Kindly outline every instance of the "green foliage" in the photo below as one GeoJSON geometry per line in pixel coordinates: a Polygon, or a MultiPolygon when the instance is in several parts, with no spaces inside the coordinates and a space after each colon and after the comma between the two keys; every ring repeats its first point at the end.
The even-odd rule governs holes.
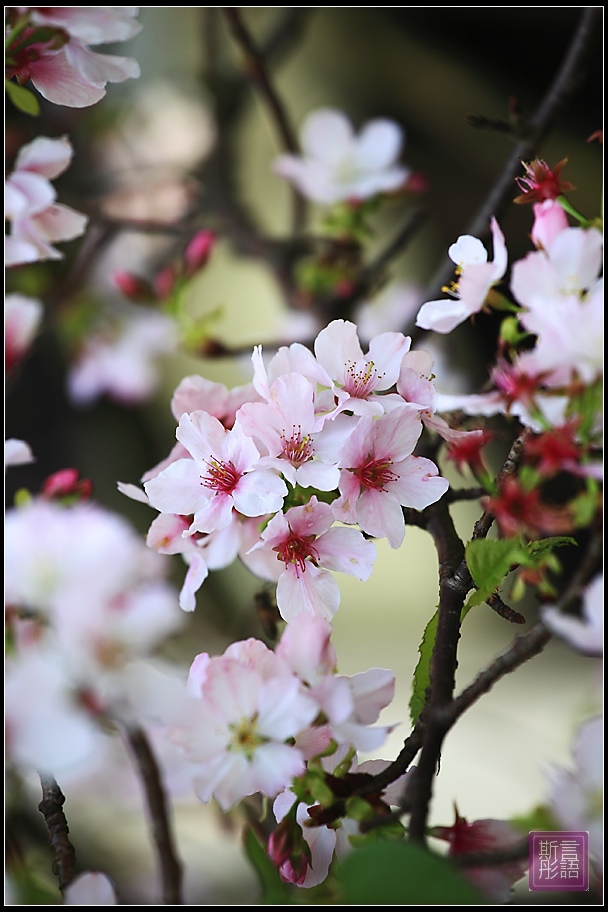
{"type": "Polygon", "coordinates": [[[335,870],[336,882],[340,905],[462,905],[487,904],[487,899],[481,896],[447,860],[411,843],[376,841],[352,852],[335,870]]]}
{"type": "Polygon", "coordinates": [[[409,706],[412,723],[415,724],[425,704],[427,689],[430,683],[430,661],[437,631],[438,614],[436,611],[425,629],[419,649],[420,657],[414,673],[412,693],[409,706]]]}
{"type": "Polygon", "coordinates": [[[40,106],[39,101],[36,95],[28,89],[10,80],[5,80],[5,90],[11,102],[22,112],[32,116],[37,116],[40,112],[40,106]]]}
{"type": "Polygon", "coordinates": [[[518,537],[497,540],[481,539],[469,542],[466,548],[466,559],[468,567],[477,589],[469,598],[463,610],[463,616],[471,607],[483,603],[496,591],[512,568],[518,566],[542,572],[544,570],[558,571],[560,566],[554,554],[555,549],[567,545],[576,545],[576,540],[568,536],[555,536],[527,543],[518,537]]]}

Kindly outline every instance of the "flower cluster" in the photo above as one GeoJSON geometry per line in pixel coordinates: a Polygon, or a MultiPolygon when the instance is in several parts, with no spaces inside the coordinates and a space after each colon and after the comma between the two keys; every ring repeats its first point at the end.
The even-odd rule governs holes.
{"type": "Polygon", "coordinates": [[[449,486],[433,461],[413,453],[426,423],[445,437],[481,433],[453,431],[434,411],[434,388],[427,374],[433,361],[423,352],[410,352],[410,338],[391,331],[372,338],[367,353],[363,353],[354,323],[336,319],[317,335],[313,353],[297,342],[280,349],[265,366],[260,346],[253,350],[254,383],[230,392],[201,378],[189,377],[177,387],[172,404],[178,442],[166,461],[144,475],[144,492],[134,486],[120,485],[124,493],[145,501],[160,512],[148,532],[148,545],[164,553],[181,553],[190,567],[179,600],[185,610],[195,609],[195,593],[211,569],[228,565],[238,555],[254,573],[277,584],[277,607],[287,622],[308,611],[330,620],[338,609],[340,593],[331,571],[343,572],[365,581],[370,576],[377,550],[370,538],[386,538],[393,549],[401,545],[405,532],[403,507],[421,510],[440,499],[449,486]]]}
{"type": "Polygon", "coordinates": [[[11,647],[7,660],[6,685],[7,752],[10,761],[30,769],[62,770],[90,760],[102,737],[102,722],[109,719],[131,722],[141,716],[141,708],[131,696],[136,680],[146,674],[147,659],[160,643],[183,627],[183,614],[178,610],[174,588],[165,581],[165,563],[147,547],[125,519],[85,498],[91,486],[75,478],[67,470],[48,480],[44,492],[7,511],[5,526],[7,572],[6,577],[7,633],[11,647]]]}

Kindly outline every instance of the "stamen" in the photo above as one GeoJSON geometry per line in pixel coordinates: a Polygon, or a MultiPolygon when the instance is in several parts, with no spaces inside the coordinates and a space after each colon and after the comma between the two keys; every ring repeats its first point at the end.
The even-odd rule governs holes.
{"type": "Polygon", "coordinates": [[[286,437],[285,430],[282,431],[281,436],[283,454],[288,461],[293,465],[298,467],[312,457],[314,453],[314,448],[312,444],[312,438],[306,435],[302,437],[301,425],[295,426],[292,426],[292,433],[289,439],[286,437]]]}
{"type": "Polygon", "coordinates": [[[212,489],[219,493],[232,493],[237,484],[241,476],[234,466],[232,462],[222,462],[213,458],[208,462],[209,470],[207,476],[201,476],[201,482],[204,486],[212,489]]]}
{"type": "Polygon", "coordinates": [[[298,536],[294,533],[291,533],[287,540],[281,545],[274,549],[277,553],[279,559],[283,561],[286,565],[291,564],[295,564],[296,574],[298,577],[305,571],[307,558],[311,558],[314,563],[318,562],[319,558],[318,552],[312,546],[315,536],[298,536]]]}
{"type": "Polygon", "coordinates": [[[385,486],[392,481],[397,479],[398,475],[389,468],[392,464],[392,460],[379,461],[369,461],[354,471],[355,476],[359,479],[361,486],[365,488],[386,492],[387,488],[385,486]]]}
{"type": "Polygon", "coordinates": [[[366,398],[369,394],[377,385],[384,375],[384,373],[380,374],[376,369],[373,361],[348,361],[345,365],[345,380],[344,387],[351,397],[356,398],[366,398]]]}

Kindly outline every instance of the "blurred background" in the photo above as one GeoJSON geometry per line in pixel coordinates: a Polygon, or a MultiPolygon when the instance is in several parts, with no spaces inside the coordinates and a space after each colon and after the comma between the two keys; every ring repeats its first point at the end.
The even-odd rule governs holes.
{"type": "MultiPolygon", "coordinates": [[[[291,191],[272,171],[272,161],[282,151],[268,110],[242,72],[242,56],[217,7],[145,7],[140,9],[141,34],[111,51],[138,59],[142,77],[113,87],[94,108],[78,110],[44,105],[39,121],[7,110],[7,169],[14,149],[37,135],[69,135],[76,150],[71,168],[56,184],[60,200],[91,216],[87,237],[63,246],[65,261],[10,270],[6,288],[45,297],[47,321],[30,355],[6,387],[5,436],[28,440],[37,459],[33,465],[11,468],[6,478],[7,507],[21,486],[35,492],[48,474],[71,465],[93,481],[97,501],[129,518],[144,536],[152,517],[148,509],[117,492],[117,481],[134,482],[167,455],[175,440],[170,398],[181,378],[194,373],[233,387],[251,381],[251,347],[293,341],[298,331],[281,284],[242,226],[250,218],[256,236],[284,239],[290,234],[291,191]],[[175,352],[157,358],[150,393],[143,401],[121,402],[104,391],[79,404],[69,393],[70,351],[55,319],[83,300],[102,308],[125,305],[112,277],[117,269],[150,276],[174,256],[194,230],[207,227],[219,234],[209,262],[188,291],[191,316],[209,326],[209,337],[236,353],[229,356],[175,352]],[[233,187],[239,211],[217,203],[217,188],[233,187]],[[135,221],[156,224],[156,230],[131,230],[135,221]]],[[[534,114],[559,68],[584,8],[528,7],[246,8],[241,13],[258,44],[272,48],[268,60],[274,86],[295,130],[315,107],[337,107],[358,127],[376,116],[394,119],[406,132],[402,161],[424,178],[425,188],[404,209],[397,203],[379,217],[366,257],[384,249],[413,210],[421,213],[421,227],[392,261],[374,307],[392,295],[401,301],[397,329],[411,333],[416,311],[407,301],[428,300],[434,277],[446,262],[447,247],[465,232],[511,155],[516,139],[487,122],[507,122],[519,110],[524,122],[534,114]]],[[[446,740],[430,823],[450,825],[454,802],[467,819],[523,816],[545,800],[549,766],[571,766],[571,745],[578,723],[601,707],[601,660],[581,658],[556,641],[543,654],[503,681],[463,718],[446,740]]],[[[398,692],[380,721],[396,725],[381,755],[393,760],[409,732],[408,702],[421,636],[438,603],[436,556],[431,540],[418,529],[408,528],[403,546],[394,552],[380,541],[374,573],[368,583],[340,579],[342,603],[333,625],[339,668],[346,675],[381,666],[395,671],[398,692]]],[[[124,781],[118,783],[103,773],[60,783],[67,797],[65,808],[80,864],[111,872],[127,904],[153,903],[158,888],[137,785],[123,759],[124,781]]],[[[190,904],[250,904],[258,885],[239,845],[239,822],[182,795],[176,806],[177,844],[187,869],[186,888],[190,904]]],[[[603,55],[600,17],[581,75],[538,152],[551,166],[567,156],[566,178],[576,186],[571,201],[589,218],[600,213],[603,166],[602,145],[587,139],[603,125],[603,55]]],[[[261,581],[236,564],[207,578],[183,637],[169,643],[165,654],[187,667],[197,652],[220,653],[233,639],[264,635],[253,605],[261,581]]],[[[495,355],[495,321],[482,316],[439,341],[418,333],[416,346],[434,351],[438,390],[455,393],[475,389],[495,355]]],[[[467,617],[462,632],[457,687],[462,688],[521,632],[481,605],[467,617]]],[[[530,207],[509,205],[498,215],[512,262],[529,251],[530,207]]],[[[34,782],[15,818],[31,851],[48,862],[34,782]]],[[[454,507],[460,534],[466,542],[480,511],[476,503],[454,507]]],[[[525,885],[517,901],[561,901],[556,894],[529,894],[525,885]]],[[[178,588],[186,567],[179,557],[168,558],[178,588]]],[[[441,466],[456,487],[473,482],[441,466]]],[[[538,608],[533,601],[519,608],[532,623],[538,608]]],[[[310,206],[310,231],[319,230],[319,214],[310,206]]],[[[496,469],[509,441],[496,445],[496,469]]]]}

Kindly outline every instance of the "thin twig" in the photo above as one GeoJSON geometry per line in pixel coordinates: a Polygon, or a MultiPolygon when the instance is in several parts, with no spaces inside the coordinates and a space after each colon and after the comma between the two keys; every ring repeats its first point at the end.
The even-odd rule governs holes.
{"type": "Polygon", "coordinates": [[[75,877],[75,871],[76,857],[74,848],[69,839],[69,827],[63,809],[65,798],[58,784],[54,778],[45,774],[40,774],[43,797],[37,808],[43,816],[49,833],[49,842],[54,852],[53,872],[57,878],[62,894],[75,877]]]}
{"type": "MultiPolygon", "coordinates": [[[[256,45],[237,8],[222,8],[222,11],[234,37],[244,54],[246,73],[257,86],[265,102],[282,145],[287,152],[296,155],[299,151],[298,144],[283,105],[270,79],[264,59],[261,52],[256,45]]],[[[295,234],[300,233],[305,220],[306,202],[294,188],[292,192],[293,200],[293,230],[295,234]]]]}
{"type": "Polygon", "coordinates": [[[168,905],[183,904],[182,891],[182,866],[177,856],[172,833],[167,802],[159,768],[150,744],[144,732],[140,728],[130,727],[125,731],[126,740],[138,768],[145,793],[152,829],[152,837],[156,848],[160,870],[164,903],[168,905]]]}

